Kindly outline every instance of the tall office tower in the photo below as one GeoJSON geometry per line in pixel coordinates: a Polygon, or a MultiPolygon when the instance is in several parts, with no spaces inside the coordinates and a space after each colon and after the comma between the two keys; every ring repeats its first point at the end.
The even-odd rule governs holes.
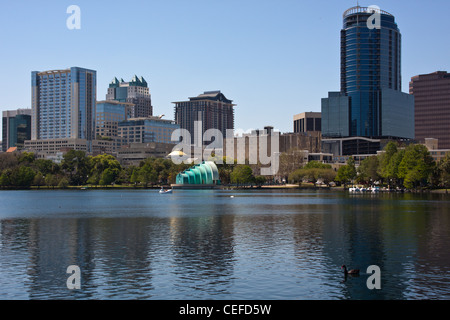
{"type": "Polygon", "coordinates": [[[393,15],[382,10],[356,6],[345,11],[343,17],[343,28],[341,32],[341,92],[330,92],[328,98],[322,99],[322,133],[324,137],[356,137],[377,138],[414,139],[414,97],[401,91],[401,34],[393,15]]]}
{"type": "Polygon", "coordinates": [[[412,77],[410,84],[410,93],[415,97],[415,138],[423,143],[426,138],[433,138],[438,139],[439,149],[450,149],[450,131],[449,127],[450,123],[450,74],[444,71],[440,71],[429,74],[420,75],[412,77]]]}
{"type": "Polygon", "coordinates": [[[106,96],[106,100],[115,100],[115,101],[131,103],[135,105],[131,110],[130,118],[145,117],[151,117],[153,114],[153,109],[151,101],[151,95],[146,80],[142,77],[138,77],[135,75],[130,82],[124,82],[123,78],[120,81],[115,77],[109,85],[108,91],[106,96]]]}
{"type": "MultiPolygon", "coordinates": [[[[228,129],[234,129],[234,106],[233,101],[228,99],[219,91],[208,91],[196,97],[189,98],[189,101],[173,102],[175,105],[175,121],[183,129],[185,129],[191,133],[191,142],[195,145],[194,122],[198,121],[202,121],[202,135],[209,129],[218,129],[225,138],[227,128],[228,129]]],[[[204,143],[209,144],[209,142],[205,142],[204,143]]]]}
{"type": "Polygon", "coordinates": [[[72,139],[80,139],[91,141],[95,139],[95,120],[96,98],[96,71],[77,67],[63,70],[56,70],[40,72],[36,71],[32,72],[32,129],[31,140],[72,139]]]}
{"type": "Polygon", "coordinates": [[[16,147],[20,150],[23,149],[25,140],[29,140],[31,137],[31,109],[19,109],[13,110],[3,111],[3,117],[2,122],[3,126],[2,137],[3,144],[2,145],[2,151],[5,152],[12,147],[16,147]]]}

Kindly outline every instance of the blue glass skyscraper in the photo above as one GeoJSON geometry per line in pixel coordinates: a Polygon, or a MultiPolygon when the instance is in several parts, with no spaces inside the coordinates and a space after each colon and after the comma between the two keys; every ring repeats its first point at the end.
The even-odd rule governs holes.
{"type": "Polygon", "coordinates": [[[364,8],[356,7],[346,11],[343,16],[344,24],[341,34],[341,92],[351,97],[350,120],[350,136],[369,136],[373,137],[380,136],[380,106],[380,92],[383,87],[401,91],[400,51],[401,35],[394,18],[391,14],[383,11],[380,15],[381,28],[368,29],[368,18],[374,14],[364,8]]]}
{"type": "Polygon", "coordinates": [[[382,10],[356,6],[344,12],[343,17],[343,28],[341,32],[341,91],[337,93],[330,93],[329,97],[322,100],[322,134],[326,137],[357,137],[380,138],[414,138],[414,101],[412,96],[401,92],[401,34],[393,15],[382,10]]]}

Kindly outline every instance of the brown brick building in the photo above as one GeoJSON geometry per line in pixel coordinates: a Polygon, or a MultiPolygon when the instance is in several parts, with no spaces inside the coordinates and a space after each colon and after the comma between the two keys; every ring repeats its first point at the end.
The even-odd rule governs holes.
{"type": "Polygon", "coordinates": [[[423,143],[426,138],[433,138],[439,140],[439,149],[450,149],[450,74],[444,71],[440,71],[429,74],[419,75],[412,78],[410,84],[410,94],[414,95],[415,101],[415,139],[423,143]]]}
{"type": "Polygon", "coordinates": [[[232,101],[228,99],[219,91],[209,91],[199,95],[199,96],[189,98],[189,101],[173,102],[175,105],[175,121],[181,128],[190,131],[192,142],[194,145],[195,131],[194,122],[198,121],[202,123],[202,135],[209,129],[219,129],[225,137],[227,129],[234,129],[234,106],[236,106],[232,101]]]}

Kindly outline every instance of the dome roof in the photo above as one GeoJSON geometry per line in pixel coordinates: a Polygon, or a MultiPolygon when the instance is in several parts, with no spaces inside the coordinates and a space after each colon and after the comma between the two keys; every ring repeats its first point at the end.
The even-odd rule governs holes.
{"type": "Polygon", "coordinates": [[[219,172],[217,167],[215,163],[211,161],[205,161],[200,164],[196,164],[196,165],[178,174],[176,180],[176,184],[181,185],[187,185],[185,184],[194,185],[211,185],[220,184],[219,176],[219,172]]]}

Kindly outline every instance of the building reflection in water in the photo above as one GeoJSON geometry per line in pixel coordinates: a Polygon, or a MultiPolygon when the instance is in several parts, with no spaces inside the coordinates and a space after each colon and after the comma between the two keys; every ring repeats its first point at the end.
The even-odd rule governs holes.
{"type": "Polygon", "coordinates": [[[227,205],[227,198],[223,197],[224,202],[220,205],[216,204],[221,202],[221,198],[214,196],[215,201],[204,201],[200,198],[195,210],[186,216],[186,203],[175,205],[170,207],[171,216],[170,220],[170,252],[173,262],[170,281],[173,285],[174,296],[195,298],[198,290],[199,296],[208,296],[215,297],[226,296],[230,293],[229,289],[232,285],[234,264],[234,243],[233,222],[235,218],[233,206],[227,205]]]}
{"type": "Polygon", "coordinates": [[[450,254],[447,247],[450,242],[450,202],[435,196],[389,194],[373,196],[367,195],[356,197],[340,193],[236,193],[233,199],[226,193],[188,193],[166,199],[162,205],[143,198],[138,204],[135,197],[128,204],[134,214],[106,213],[96,214],[75,213],[69,217],[28,217],[0,219],[0,281],[2,285],[0,297],[30,299],[204,299],[404,299],[449,298],[450,254]],[[70,265],[79,265],[82,272],[82,290],[68,290],[66,269],[70,265]],[[368,290],[366,268],[375,264],[381,268],[381,290],[368,290]],[[340,268],[342,264],[361,269],[360,277],[345,279],[340,268]]]}
{"type": "Polygon", "coordinates": [[[48,296],[54,296],[64,298],[92,298],[100,295],[106,298],[121,294],[126,298],[131,298],[136,296],[151,297],[151,255],[153,243],[150,234],[145,226],[145,219],[53,219],[31,220],[29,226],[29,254],[30,260],[28,265],[30,298],[40,298],[48,296]],[[69,265],[79,265],[82,275],[82,291],[67,291],[66,282],[68,275],[65,271],[69,265]]]}

